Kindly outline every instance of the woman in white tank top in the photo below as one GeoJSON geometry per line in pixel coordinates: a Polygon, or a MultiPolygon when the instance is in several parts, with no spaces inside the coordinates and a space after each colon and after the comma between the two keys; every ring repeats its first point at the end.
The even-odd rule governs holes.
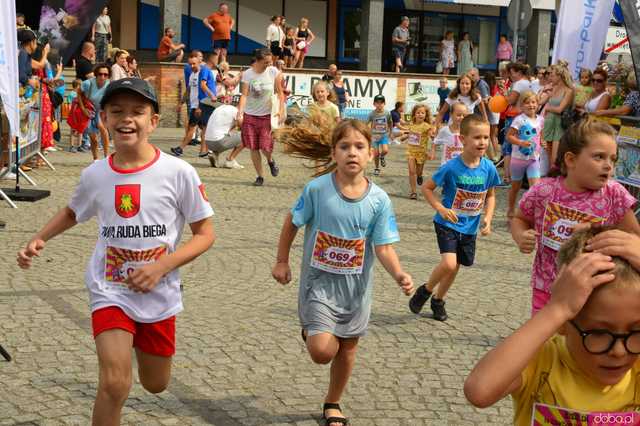
{"type": "Polygon", "coordinates": [[[607,81],[608,75],[606,70],[598,69],[593,74],[592,83],[593,87],[593,91],[589,99],[584,106],[584,111],[588,113],[593,113],[597,111],[609,109],[611,98],[607,90],[607,81]]]}

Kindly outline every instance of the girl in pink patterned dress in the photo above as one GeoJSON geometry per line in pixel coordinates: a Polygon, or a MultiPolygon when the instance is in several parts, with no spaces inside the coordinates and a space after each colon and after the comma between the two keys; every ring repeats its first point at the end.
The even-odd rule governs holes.
{"type": "Polygon", "coordinates": [[[606,123],[592,120],[585,120],[569,129],[561,140],[555,167],[548,178],[544,178],[523,195],[511,226],[512,236],[522,253],[530,253],[536,248],[532,274],[532,315],[540,310],[550,300],[551,284],[557,276],[556,257],[558,249],[572,234],[575,226],[582,223],[599,223],[605,225],[614,225],[626,231],[640,235],[640,227],[632,209],[637,201],[622,185],[612,179],[617,153],[614,129],[606,123]]]}

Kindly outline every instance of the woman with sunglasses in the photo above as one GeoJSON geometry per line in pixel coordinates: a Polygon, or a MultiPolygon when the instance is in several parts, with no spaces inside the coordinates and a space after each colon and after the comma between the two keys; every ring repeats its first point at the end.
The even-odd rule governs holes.
{"type": "MultiPolygon", "coordinates": [[[[584,104],[583,111],[589,113],[594,113],[597,111],[606,110],[609,108],[611,101],[611,97],[607,89],[607,84],[608,74],[606,70],[602,69],[597,69],[593,74],[592,80],[593,89],[589,98],[584,104]]],[[[581,110],[577,105],[576,109],[581,110]]]]}
{"type": "Polygon", "coordinates": [[[105,64],[99,64],[94,69],[94,77],[84,81],[78,89],[78,98],[90,101],[93,106],[93,111],[86,109],[84,102],[79,102],[79,105],[85,115],[91,119],[87,131],[90,138],[92,156],[94,161],[98,160],[98,144],[97,137],[99,132],[102,142],[102,146],[105,159],[109,153],[109,135],[99,116],[101,100],[110,82],[110,68],[105,64]]]}

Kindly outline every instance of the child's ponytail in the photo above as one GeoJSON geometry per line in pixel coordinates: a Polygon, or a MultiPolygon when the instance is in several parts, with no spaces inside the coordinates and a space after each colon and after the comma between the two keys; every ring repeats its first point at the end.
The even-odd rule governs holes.
{"type": "Polygon", "coordinates": [[[294,157],[315,161],[319,164],[308,165],[309,168],[321,168],[320,172],[315,173],[314,176],[319,176],[335,171],[337,164],[332,161],[332,152],[337,143],[351,131],[359,132],[366,138],[370,147],[371,141],[371,131],[366,124],[358,120],[346,119],[337,124],[325,114],[318,111],[314,111],[294,126],[280,129],[274,133],[274,139],[278,141],[284,145],[284,152],[294,157]]]}

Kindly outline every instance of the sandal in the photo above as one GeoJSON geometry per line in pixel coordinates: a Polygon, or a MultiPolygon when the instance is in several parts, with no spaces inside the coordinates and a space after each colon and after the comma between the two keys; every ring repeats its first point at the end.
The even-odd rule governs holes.
{"type": "Polygon", "coordinates": [[[336,417],[332,416],[327,418],[325,414],[326,410],[330,409],[334,409],[342,411],[338,403],[329,403],[325,402],[323,405],[322,419],[325,420],[325,425],[328,426],[332,423],[338,423],[344,426],[349,425],[349,420],[344,417],[336,417]]]}
{"type": "Polygon", "coordinates": [[[417,200],[417,193],[414,192],[410,193],[409,198],[409,199],[413,200],[417,200]]]}

